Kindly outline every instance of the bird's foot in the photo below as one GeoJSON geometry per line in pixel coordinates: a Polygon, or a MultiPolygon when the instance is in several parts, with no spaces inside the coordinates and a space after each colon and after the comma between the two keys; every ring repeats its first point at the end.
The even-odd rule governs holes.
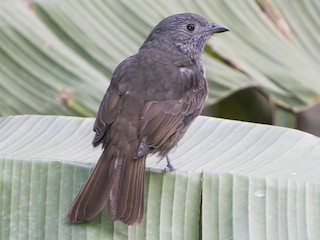
{"type": "Polygon", "coordinates": [[[166,155],[166,159],[167,163],[166,167],[164,167],[164,171],[166,172],[171,171],[177,170],[176,169],[172,164],[171,159],[167,156],[169,155],[166,155]]]}

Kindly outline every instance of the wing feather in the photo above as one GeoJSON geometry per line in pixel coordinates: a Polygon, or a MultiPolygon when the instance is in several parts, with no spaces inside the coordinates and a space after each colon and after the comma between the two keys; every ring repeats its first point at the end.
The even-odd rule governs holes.
{"type": "Polygon", "coordinates": [[[103,139],[111,125],[114,121],[118,113],[120,104],[121,104],[121,96],[118,94],[112,91],[107,91],[103,99],[97,114],[94,126],[94,130],[96,133],[92,143],[95,147],[99,145],[103,139]]]}
{"type": "Polygon", "coordinates": [[[160,151],[160,155],[164,155],[167,154],[166,149],[171,150],[171,148],[175,146],[191,123],[195,118],[197,116],[201,113],[206,95],[202,92],[198,92],[200,97],[196,96],[189,98],[177,100],[154,101],[146,103],[146,104],[142,113],[142,122],[140,130],[140,135],[143,141],[141,142],[146,146],[140,146],[140,149],[147,148],[151,148],[160,151]],[[165,148],[162,150],[159,148],[165,148]]]}

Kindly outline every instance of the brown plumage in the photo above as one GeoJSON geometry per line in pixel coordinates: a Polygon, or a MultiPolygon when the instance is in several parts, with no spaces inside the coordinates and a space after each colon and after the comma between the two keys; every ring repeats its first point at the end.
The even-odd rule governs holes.
{"type": "Polygon", "coordinates": [[[120,220],[130,225],[139,223],[143,220],[144,198],[144,175],[146,158],[149,153],[157,153],[163,158],[180,140],[191,123],[201,112],[207,96],[207,84],[200,59],[206,40],[214,33],[228,31],[225,27],[210,24],[207,20],[195,14],[188,13],[171,16],[163,20],[155,27],[137,53],[123,61],[115,70],[109,87],[100,106],[96,119],[94,129],[96,133],[93,143],[94,147],[102,144],[104,150],[94,170],[70,208],[67,217],[72,222],[91,219],[99,213],[106,204],[112,220],[120,220]]]}

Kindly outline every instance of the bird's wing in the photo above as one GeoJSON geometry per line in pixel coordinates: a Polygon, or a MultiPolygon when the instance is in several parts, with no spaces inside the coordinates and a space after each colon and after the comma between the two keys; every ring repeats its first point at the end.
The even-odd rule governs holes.
{"type": "MultiPolygon", "coordinates": [[[[159,152],[159,156],[164,156],[176,145],[192,122],[201,112],[205,101],[207,97],[207,85],[204,74],[204,69],[200,66],[200,72],[198,66],[194,65],[188,68],[184,67],[179,68],[178,74],[174,78],[175,84],[171,85],[175,88],[173,93],[178,93],[178,95],[166,96],[165,92],[162,99],[147,101],[144,107],[141,115],[140,136],[140,144],[137,153],[137,157],[141,156],[149,150],[154,148],[154,152],[159,152]]],[[[170,94],[170,88],[167,94],[170,94]]]]}
{"type": "Polygon", "coordinates": [[[114,121],[118,113],[121,100],[121,95],[114,91],[108,90],[104,96],[97,114],[94,126],[94,130],[96,133],[92,143],[95,146],[99,145],[106,133],[110,126],[114,121]]]}
{"type": "Polygon", "coordinates": [[[142,113],[140,132],[141,141],[138,152],[138,156],[143,155],[149,148],[158,149],[161,156],[168,153],[164,151],[175,146],[193,120],[201,113],[206,96],[206,92],[200,91],[197,93],[189,96],[183,99],[177,100],[151,101],[146,103],[142,113]],[[159,149],[164,148],[164,150],[159,149]]]}
{"type": "Polygon", "coordinates": [[[129,57],[119,64],[115,70],[112,77],[111,82],[105,94],[101,103],[98,111],[93,129],[96,133],[92,143],[95,147],[99,145],[115,120],[120,110],[121,103],[123,100],[123,96],[127,90],[131,86],[127,84],[128,78],[128,74],[125,74],[130,66],[131,61],[134,59],[134,55],[129,57]]]}

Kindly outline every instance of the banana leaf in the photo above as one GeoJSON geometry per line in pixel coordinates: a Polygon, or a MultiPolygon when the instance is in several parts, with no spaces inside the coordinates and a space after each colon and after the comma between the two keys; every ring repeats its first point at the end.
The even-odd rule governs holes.
{"type": "Polygon", "coordinates": [[[163,172],[164,162],[154,156],[148,157],[145,187],[145,216],[141,225],[130,227],[120,222],[111,222],[105,210],[91,221],[78,224],[70,224],[65,220],[66,211],[89,174],[102,150],[91,147],[93,119],[72,117],[28,115],[30,116],[0,117],[0,187],[1,239],[252,239],[320,239],[319,227],[320,223],[320,174],[319,170],[320,144],[318,137],[299,131],[285,128],[204,117],[197,118],[172,154],[173,163],[178,170],[173,172],[163,172]]]}

